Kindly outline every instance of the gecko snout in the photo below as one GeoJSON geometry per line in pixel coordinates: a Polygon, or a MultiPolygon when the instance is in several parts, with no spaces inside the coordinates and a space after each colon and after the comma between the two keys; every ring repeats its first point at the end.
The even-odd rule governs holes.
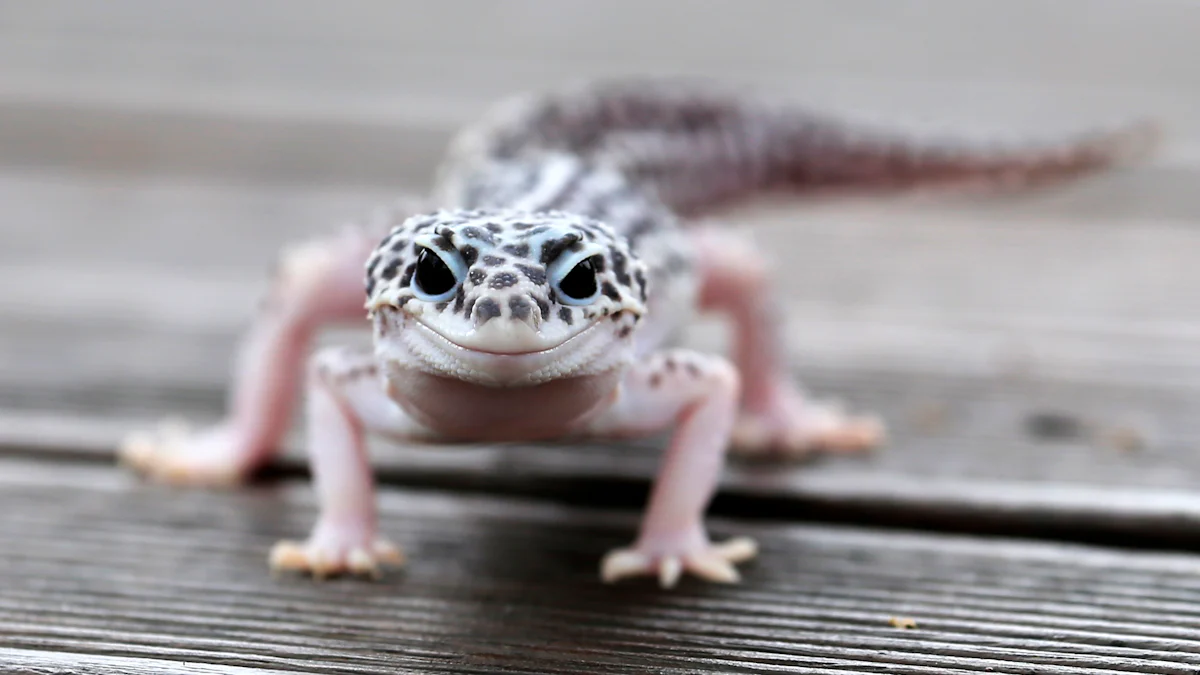
{"type": "Polygon", "coordinates": [[[524,294],[511,294],[500,297],[486,297],[477,301],[473,309],[472,316],[476,329],[480,328],[489,323],[510,323],[521,324],[535,332],[540,329],[541,319],[541,314],[538,308],[541,303],[531,296],[524,294]]]}
{"type": "Polygon", "coordinates": [[[523,294],[512,294],[505,297],[485,297],[476,302],[472,312],[475,339],[485,341],[492,351],[503,353],[516,353],[544,348],[540,334],[541,322],[541,315],[538,302],[531,296],[523,294]]]}

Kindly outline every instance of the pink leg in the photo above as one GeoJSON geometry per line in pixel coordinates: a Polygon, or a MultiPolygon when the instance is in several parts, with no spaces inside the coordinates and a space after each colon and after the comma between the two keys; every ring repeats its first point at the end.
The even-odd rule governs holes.
{"type": "Polygon", "coordinates": [[[884,426],[874,417],[854,417],[844,414],[837,405],[811,401],[789,376],[782,332],[784,316],[776,301],[765,257],[736,235],[727,231],[703,228],[695,230],[694,239],[700,255],[703,277],[700,302],[703,309],[730,314],[734,328],[734,358],[743,380],[742,413],[734,432],[733,450],[745,454],[774,453],[801,456],[820,450],[858,451],[869,448],[882,440],[884,426]]]}
{"type": "Polygon", "coordinates": [[[384,233],[366,229],[348,228],[339,235],[291,247],[281,255],[274,286],[241,345],[234,371],[228,416],[215,426],[191,434],[180,424],[165,424],[157,432],[132,434],[119,449],[123,461],[153,479],[180,484],[230,484],[240,482],[276,453],[289,427],[299,376],[314,332],[327,323],[365,319],[364,263],[384,233]]]}
{"type": "Polygon", "coordinates": [[[716,490],[737,408],[739,380],[736,370],[722,358],[681,350],[658,353],[632,368],[625,378],[617,401],[585,430],[592,435],[624,437],[649,434],[675,424],[675,429],[657,479],[634,547],[611,552],[602,563],[602,577],[607,583],[629,576],[657,574],[663,587],[672,587],[685,569],[707,580],[730,583],[739,580],[733,564],[756,556],[756,546],[752,540],[741,538],[715,545],[710,542],[703,524],[703,513],[716,490]]]}
{"type": "Polygon", "coordinates": [[[371,353],[333,348],[320,351],[313,359],[308,388],[307,407],[308,438],[311,465],[320,511],[318,519],[306,542],[281,541],[271,552],[270,562],[272,569],[308,571],[318,578],[343,572],[377,575],[377,563],[401,564],[404,559],[398,548],[377,536],[377,518],[374,499],[374,484],[366,450],[365,432],[372,431],[403,438],[428,437],[428,433],[410,418],[388,397],[371,353]]]}

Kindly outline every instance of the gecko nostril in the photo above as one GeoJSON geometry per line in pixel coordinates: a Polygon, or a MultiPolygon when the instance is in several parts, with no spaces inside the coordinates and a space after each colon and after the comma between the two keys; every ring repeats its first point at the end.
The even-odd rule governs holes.
{"type": "Polygon", "coordinates": [[[502,312],[500,305],[493,298],[481,298],[474,306],[472,313],[475,325],[480,326],[495,318],[500,316],[502,312]]]}
{"type": "Polygon", "coordinates": [[[521,295],[513,295],[508,302],[510,312],[513,319],[527,323],[536,329],[540,323],[540,314],[534,310],[534,304],[528,297],[521,295]]]}
{"type": "Polygon", "coordinates": [[[542,313],[533,297],[523,294],[515,294],[505,298],[487,297],[479,299],[473,306],[471,312],[471,317],[477,329],[492,320],[501,317],[526,324],[535,330],[540,329],[542,313]]]}

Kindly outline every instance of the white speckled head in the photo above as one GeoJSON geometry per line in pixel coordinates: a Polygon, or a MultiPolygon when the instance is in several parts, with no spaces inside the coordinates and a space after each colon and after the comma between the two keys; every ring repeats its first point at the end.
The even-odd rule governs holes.
{"type": "Polygon", "coordinates": [[[367,264],[367,308],[374,318],[377,349],[386,358],[390,340],[404,341],[407,354],[428,361],[426,365],[449,376],[470,380],[491,377],[500,356],[523,356],[525,375],[537,381],[564,376],[563,369],[586,368],[600,358],[599,345],[631,343],[631,335],[646,309],[646,271],[622,239],[602,222],[563,212],[532,213],[501,210],[449,210],[412,217],[398,227],[379,245],[367,264]],[[539,354],[554,357],[539,366],[539,354]],[[463,372],[476,370],[471,363],[490,373],[463,372]]]}

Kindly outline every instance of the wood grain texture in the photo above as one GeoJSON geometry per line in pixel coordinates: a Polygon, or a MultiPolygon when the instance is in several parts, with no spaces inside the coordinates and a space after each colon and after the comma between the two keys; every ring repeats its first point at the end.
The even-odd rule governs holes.
{"type": "Polygon", "coordinates": [[[764,550],[737,587],[717,587],[686,581],[675,592],[662,593],[647,582],[604,587],[595,574],[599,555],[633,535],[632,517],[521,501],[387,490],[380,499],[386,533],[408,549],[410,566],[375,583],[341,579],[317,585],[300,577],[269,578],[263,560],[274,539],[302,534],[314,514],[306,485],[284,484],[236,493],[175,492],[140,485],[112,470],[8,461],[0,469],[5,507],[0,513],[0,540],[22,542],[0,554],[0,638],[8,649],[80,652],[82,663],[125,658],[328,672],[640,672],[760,672],[814,669],[806,672],[1191,673],[1200,668],[1199,559],[1191,555],[1128,554],[1081,546],[1041,545],[1016,541],[881,533],[872,530],[717,522],[715,535],[749,534],[759,538],[764,550]],[[914,618],[916,629],[897,629],[891,618],[914,618]]]}
{"type": "Polygon", "coordinates": [[[161,675],[165,673],[184,675],[277,675],[295,671],[260,668],[245,668],[167,659],[116,657],[91,654],[69,653],[6,648],[0,647],[0,662],[7,673],[18,675],[111,675],[116,672],[125,675],[161,675]]]}

